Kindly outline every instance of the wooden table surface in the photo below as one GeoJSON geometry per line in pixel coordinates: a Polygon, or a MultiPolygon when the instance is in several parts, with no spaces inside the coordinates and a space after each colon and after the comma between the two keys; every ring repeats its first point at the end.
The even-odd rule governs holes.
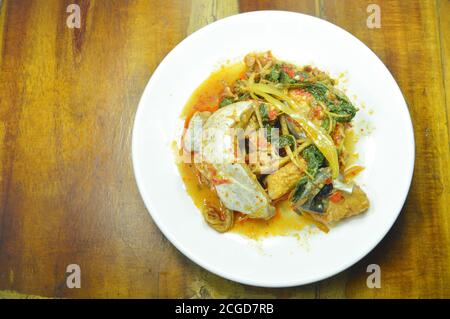
{"type": "Polygon", "coordinates": [[[0,0],[0,291],[0,296],[89,297],[264,297],[307,298],[450,297],[450,129],[450,0],[411,1],[393,0],[279,0],[275,1],[139,0],[0,0]],[[237,284],[214,275],[197,266],[178,252],[156,227],[143,204],[134,179],[130,153],[131,132],[135,113],[141,94],[152,73],[164,56],[187,35],[216,19],[242,12],[262,9],[278,9],[302,12],[330,21],[351,32],[365,43],[383,60],[398,82],[408,103],[414,126],[416,146],[416,165],[410,193],[399,219],[386,237],[367,257],[339,275],[315,284],[288,289],[264,289],[237,284]],[[69,263],[81,266],[81,289],[66,288],[66,267],[69,263]],[[381,29],[369,29],[366,24],[367,6],[376,2],[381,8],[381,29]],[[81,6],[81,29],[68,29],[66,8],[71,2],[81,6]],[[366,266],[375,263],[381,266],[381,289],[368,289],[366,266]]]}

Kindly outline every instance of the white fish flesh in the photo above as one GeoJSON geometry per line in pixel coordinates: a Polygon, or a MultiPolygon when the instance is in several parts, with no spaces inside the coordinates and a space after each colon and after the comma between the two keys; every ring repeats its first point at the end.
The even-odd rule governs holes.
{"type": "Polygon", "coordinates": [[[236,161],[236,137],[233,133],[232,129],[238,127],[241,120],[253,110],[253,102],[248,101],[231,104],[221,108],[212,114],[206,121],[203,127],[202,144],[202,160],[208,167],[210,174],[209,178],[214,186],[220,199],[226,208],[246,214],[252,218],[260,218],[267,219],[272,217],[275,213],[275,208],[270,204],[271,200],[247,165],[242,161],[236,161]]]}

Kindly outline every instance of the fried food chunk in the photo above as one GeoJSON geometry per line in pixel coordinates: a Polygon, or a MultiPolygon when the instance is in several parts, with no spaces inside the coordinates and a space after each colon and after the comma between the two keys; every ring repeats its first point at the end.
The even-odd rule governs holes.
{"type": "Polygon", "coordinates": [[[367,196],[363,190],[359,186],[355,186],[351,194],[343,193],[343,199],[336,203],[330,202],[325,215],[327,223],[334,222],[356,215],[361,214],[369,208],[369,201],[367,196]]]}
{"type": "Polygon", "coordinates": [[[275,172],[269,175],[266,180],[267,182],[267,187],[269,196],[272,200],[276,200],[286,194],[293,189],[296,184],[303,175],[306,168],[306,165],[304,161],[299,161],[300,165],[303,166],[303,169],[298,168],[293,162],[289,163],[275,172]]]}
{"type": "Polygon", "coordinates": [[[365,193],[359,186],[355,185],[352,193],[348,193],[342,192],[342,198],[339,202],[334,202],[330,201],[326,210],[324,214],[310,214],[314,219],[322,223],[327,224],[333,223],[346,218],[360,214],[366,211],[370,206],[368,198],[365,193]]]}

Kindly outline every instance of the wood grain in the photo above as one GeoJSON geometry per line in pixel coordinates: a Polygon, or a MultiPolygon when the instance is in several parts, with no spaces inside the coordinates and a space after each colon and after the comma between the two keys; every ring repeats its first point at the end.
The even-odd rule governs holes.
{"type": "Polygon", "coordinates": [[[450,137],[450,126],[448,123],[450,123],[450,113],[449,109],[450,101],[450,61],[448,61],[448,57],[450,57],[450,0],[439,0],[437,6],[437,12],[439,23],[439,39],[441,51],[441,60],[443,72],[443,84],[446,97],[445,98],[445,103],[447,112],[447,124],[448,134],[450,137]]]}
{"type": "MultiPolygon", "coordinates": [[[[6,0],[0,3],[0,290],[50,297],[195,297],[270,297],[305,298],[450,297],[450,188],[450,130],[449,126],[450,80],[450,0],[409,1],[393,0],[376,1],[381,7],[382,29],[367,29],[367,5],[375,1],[289,0],[264,1],[236,0],[107,1],[95,0],[6,0]],[[317,284],[287,289],[263,289],[236,284],[205,271],[180,254],[164,237],[153,223],[143,204],[135,184],[130,157],[130,139],[134,116],[139,99],[151,74],[161,60],[178,42],[202,26],[226,16],[241,12],[264,9],[290,10],[315,15],[341,26],[366,43],[386,64],[398,82],[408,103],[414,125],[416,144],[416,164],[411,191],[398,221],[380,245],[364,259],[343,273],[317,284]],[[82,289],[66,289],[66,265],[77,263],[82,267],[82,289]],[[66,6],[72,3],[80,4],[82,12],[82,26],[79,30],[66,28],[66,6]],[[382,272],[382,289],[368,289],[366,267],[372,263],[380,264],[382,272]]],[[[18,296],[4,291],[0,296],[18,296]]]]}
{"type": "MultiPolygon", "coordinates": [[[[443,83],[442,57],[439,42],[438,12],[435,1],[381,1],[382,19],[382,29],[367,30],[363,22],[367,15],[362,1],[348,1],[344,4],[340,2],[326,1],[323,7],[323,16],[351,32],[371,47],[390,69],[400,86],[407,101],[414,125],[416,148],[416,159],[414,177],[410,193],[401,215],[393,228],[383,242],[366,258],[344,274],[342,282],[336,288],[343,289],[342,294],[349,297],[440,297],[449,296],[450,267],[450,255],[447,245],[443,244],[449,242],[449,226],[450,220],[448,204],[449,178],[448,168],[450,164],[448,126],[446,122],[445,89],[443,83]],[[379,264],[383,272],[382,289],[369,289],[365,288],[366,268],[369,263],[379,264]]],[[[325,296],[329,291],[321,289],[321,295],[325,296]]]]}

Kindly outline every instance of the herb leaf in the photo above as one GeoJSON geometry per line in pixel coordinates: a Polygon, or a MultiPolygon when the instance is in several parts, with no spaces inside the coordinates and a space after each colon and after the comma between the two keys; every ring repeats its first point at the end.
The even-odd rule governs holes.
{"type": "Polygon", "coordinates": [[[330,90],[325,84],[318,82],[314,83],[304,83],[305,90],[312,94],[315,99],[325,104],[330,112],[341,116],[334,118],[338,122],[350,122],[356,114],[356,109],[354,105],[345,97],[338,93],[334,90],[330,90]],[[333,101],[328,98],[328,93],[331,93],[332,97],[334,96],[335,100],[333,101]]]}
{"type": "Polygon", "coordinates": [[[280,77],[281,65],[279,64],[275,64],[272,69],[270,73],[267,76],[266,74],[266,79],[272,82],[278,83],[280,77]]]}
{"type": "Polygon", "coordinates": [[[222,108],[223,107],[231,104],[234,103],[234,98],[230,97],[224,97],[219,104],[219,108],[222,108]]]}
{"type": "Polygon", "coordinates": [[[301,178],[295,187],[294,191],[291,198],[291,202],[297,202],[302,196],[305,190],[306,186],[308,182],[308,178],[305,176],[301,178]]]}
{"type": "Polygon", "coordinates": [[[263,124],[265,124],[269,123],[269,108],[267,104],[263,103],[261,105],[260,103],[259,109],[262,119],[263,124]]]}
{"type": "Polygon", "coordinates": [[[309,146],[303,150],[301,154],[307,163],[307,171],[310,175],[314,176],[316,175],[318,170],[325,165],[325,159],[323,155],[315,145],[311,145],[309,146]]]}
{"type": "Polygon", "coordinates": [[[285,71],[281,71],[280,74],[279,79],[280,83],[287,84],[291,84],[296,82],[295,80],[289,77],[289,76],[285,71]]]}
{"type": "Polygon", "coordinates": [[[283,148],[287,146],[295,146],[295,143],[296,141],[293,135],[282,135],[275,141],[273,141],[277,148],[283,148]]]}
{"type": "Polygon", "coordinates": [[[243,92],[245,93],[238,93],[238,101],[242,101],[246,100],[250,98],[250,94],[247,92],[243,92]]]}
{"type": "Polygon", "coordinates": [[[330,124],[330,118],[328,117],[326,117],[322,120],[321,127],[328,131],[330,124]]]}
{"type": "Polygon", "coordinates": [[[262,123],[265,130],[265,135],[268,142],[271,142],[272,138],[271,133],[273,126],[270,122],[269,113],[269,108],[267,104],[263,103],[259,105],[259,111],[261,115],[262,123]]]}
{"type": "Polygon", "coordinates": [[[333,104],[333,103],[329,105],[328,106],[331,112],[336,114],[339,115],[346,115],[348,116],[341,117],[337,117],[335,118],[337,122],[350,122],[356,114],[356,108],[348,101],[338,96],[337,98],[338,98],[339,103],[337,104],[333,104]]]}

